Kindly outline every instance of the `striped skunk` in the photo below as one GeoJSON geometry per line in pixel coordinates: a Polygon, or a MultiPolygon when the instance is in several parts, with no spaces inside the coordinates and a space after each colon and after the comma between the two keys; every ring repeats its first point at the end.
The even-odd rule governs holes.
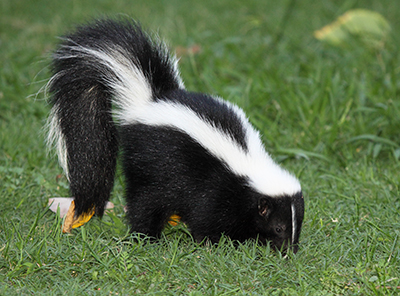
{"type": "Polygon", "coordinates": [[[137,232],[158,238],[169,216],[176,214],[187,224],[194,239],[199,242],[206,240],[217,243],[223,233],[234,240],[258,239],[263,244],[270,242],[271,246],[280,249],[286,249],[290,246],[296,252],[304,214],[304,202],[299,181],[293,176],[274,162],[264,148],[259,135],[240,108],[219,98],[204,94],[187,91],[178,71],[177,59],[169,54],[164,44],[143,31],[138,22],[124,18],[116,20],[104,19],[77,28],[75,32],[65,37],[53,55],[52,69],[53,75],[48,84],[52,107],[48,122],[48,144],[55,147],[61,165],[69,181],[71,194],[75,197],[75,218],[92,211],[101,217],[113,186],[119,149],[121,150],[126,189],[127,214],[132,232],[137,232]]]}

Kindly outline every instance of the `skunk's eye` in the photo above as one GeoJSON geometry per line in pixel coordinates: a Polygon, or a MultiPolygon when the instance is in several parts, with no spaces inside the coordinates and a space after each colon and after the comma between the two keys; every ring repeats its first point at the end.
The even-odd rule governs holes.
{"type": "Polygon", "coordinates": [[[278,233],[280,233],[282,230],[282,228],[280,227],[276,227],[275,231],[278,233]]]}

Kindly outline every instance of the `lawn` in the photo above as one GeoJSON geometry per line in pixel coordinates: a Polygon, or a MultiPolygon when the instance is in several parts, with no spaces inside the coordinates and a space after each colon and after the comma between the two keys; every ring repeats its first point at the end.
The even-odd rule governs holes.
{"type": "Polygon", "coordinates": [[[149,0],[143,1],[110,0],[93,1],[1,0],[0,8],[0,295],[130,295],[134,294],[193,295],[399,295],[400,289],[400,29],[398,0],[244,1],[234,0],[208,1],[149,0]],[[158,33],[179,56],[182,76],[188,89],[218,95],[241,106],[261,133],[266,147],[273,157],[301,180],[306,206],[300,252],[285,259],[279,253],[250,241],[237,246],[225,236],[217,246],[198,245],[193,241],[184,225],[166,227],[161,240],[149,244],[145,238],[129,233],[124,217],[123,180],[120,172],[111,198],[116,208],[102,219],[96,218],[67,235],[61,232],[62,219],[47,209],[47,199],[58,196],[69,197],[67,182],[53,154],[47,154],[43,128],[49,109],[43,87],[49,78],[49,56],[62,35],[76,25],[99,16],[128,15],[141,21],[144,27],[158,33]],[[390,24],[391,32],[387,39],[372,47],[356,41],[345,47],[330,46],[316,39],[313,33],[354,7],[378,11],[390,24]]]}

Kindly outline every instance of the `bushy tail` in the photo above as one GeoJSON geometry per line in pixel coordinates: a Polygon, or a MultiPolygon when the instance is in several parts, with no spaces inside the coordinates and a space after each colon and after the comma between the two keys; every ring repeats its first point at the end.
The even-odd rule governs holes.
{"type": "Polygon", "coordinates": [[[75,198],[76,216],[88,211],[94,206],[98,215],[102,215],[113,186],[118,150],[118,136],[112,113],[112,105],[116,104],[116,118],[123,122],[123,117],[118,115],[152,100],[171,90],[184,87],[177,69],[177,60],[169,56],[165,46],[160,42],[154,42],[133,20],[122,19],[118,20],[102,20],[86,26],[79,27],[76,32],[66,37],[54,54],[52,67],[54,74],[47,87],[52,94],[51,103],[53,107],[48,122],[49,130],[48,139],[49,145],[56,148],[60,163],[70,183],[70,191],[75,198]]]}

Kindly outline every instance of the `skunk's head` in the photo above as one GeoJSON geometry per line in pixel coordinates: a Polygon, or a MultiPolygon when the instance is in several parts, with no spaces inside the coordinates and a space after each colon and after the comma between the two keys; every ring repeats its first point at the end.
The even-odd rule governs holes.
{"type": "Polygon", "coordinates": [[[290,247],[295,254],[298,250],[299,238],[304,215],[304,201],[301,191],[295,194],[290,196],[287,195],[276,197],[263,196],[259,198],[258,203],[259,225],[261,238],[269,241],[272,247],[285,252],[290,247]]]}

